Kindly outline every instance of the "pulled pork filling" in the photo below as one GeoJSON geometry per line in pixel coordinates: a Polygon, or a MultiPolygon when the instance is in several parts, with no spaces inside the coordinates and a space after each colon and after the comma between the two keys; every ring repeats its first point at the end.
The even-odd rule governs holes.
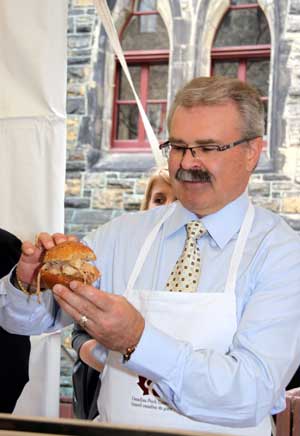
{"type": "Polygon", "coordinates": [[[39,294],[41,289],[40,285],[41,279],[41,275],[42,271],[46,271],[52,274],[57,275],[65,275],[70,276],[74,278],[74,280],[78,279],[82,280],[84,284],[92,282],[94,277],[94,266],[87,262],[83,260],[79,259],[68,261],[58,261],[48,262],[43,265],[39,271],[37,277],[37,294],[39,294]]]}

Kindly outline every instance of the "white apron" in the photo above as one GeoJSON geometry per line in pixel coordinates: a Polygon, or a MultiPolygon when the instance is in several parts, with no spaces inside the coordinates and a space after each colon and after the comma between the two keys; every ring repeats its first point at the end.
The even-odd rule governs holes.
{"type": "MultiPolygon", "coordinates": [[[[161,226],[169,216],[173,213],[174,207],[170,208],[162,219],[154,228],[146,240],[140,252],[124,295],[142,314],[146,320],[159,329],[169,335],[192,344],[194,350],[208,348],[223,353],[227,352],[237,329],[235,285],[238,268],[241,260],[247,238],[250,231],[254,215],[254,206],[250,204],[242,225],[232,256],[224,293],[180,293],[134,289],[134,285],[147,256],[148,252],[161,226]]],[[[233,428],[214,425],[193,420],[180,414],[161,401],[153,390],[151,381],[132,373],[124,368],[120,362],[120,353],[110,352],[102,376],[102,383],[98,401],[99,421],[116,424],[164,428],[189,431],[204,431],[244,436],[270,436],[271,432],[270,417],[266,417],[260,425],[250,428],[233,428]]]]}

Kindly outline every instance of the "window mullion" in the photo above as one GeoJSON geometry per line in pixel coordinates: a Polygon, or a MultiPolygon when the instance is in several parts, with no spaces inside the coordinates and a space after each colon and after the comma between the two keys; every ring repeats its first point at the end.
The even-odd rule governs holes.
{"type": "MultiPolygon", "coordinates": [[[[140,99],[143,107],[146,113],[147,113],[147,98],[148,94],[149,76],[149,64],[143,64],[141,67],[140,89],[140,99]]],[[[141,145],[145,140],[145,132],[144,127],[141,116],[139,113],[138,126],[138,141],[141,145]]]]}

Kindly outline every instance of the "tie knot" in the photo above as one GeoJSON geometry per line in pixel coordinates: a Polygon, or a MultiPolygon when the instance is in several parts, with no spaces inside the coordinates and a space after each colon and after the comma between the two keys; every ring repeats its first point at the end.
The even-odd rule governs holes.
{"type": "Polygon", "coordinates": [[[201,222],[197,221],[191,221],[186,225],[187,233],[188,238],[198,239],[200,237],[206,232],[206,230],[204,226],[201,222]]]}

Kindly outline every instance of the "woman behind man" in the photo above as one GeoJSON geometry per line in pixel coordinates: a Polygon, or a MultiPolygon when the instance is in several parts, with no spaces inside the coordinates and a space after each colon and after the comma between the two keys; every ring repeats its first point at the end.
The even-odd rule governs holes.
{"type": "MultiPolygon", "coordinates": [[[[74,412],[77,418],[86,419],[93,419],[98,415],[97,406],[97,400],[101,384],[100,375],[102,368],[95,356],[97,342],[89,336],[81,326],[74,324],[72,335],[72,347],[76,350],[78,357],[73,370],[73,389],[74,387],[73,402],[74,412]]],[[[141,205],[141,210],[144,211],[155,207],[169,204],[176,200],[172,188],[168,171],[166,168],[158,168],[151,173],[148,180],[144,196],[141,205]]]]}

